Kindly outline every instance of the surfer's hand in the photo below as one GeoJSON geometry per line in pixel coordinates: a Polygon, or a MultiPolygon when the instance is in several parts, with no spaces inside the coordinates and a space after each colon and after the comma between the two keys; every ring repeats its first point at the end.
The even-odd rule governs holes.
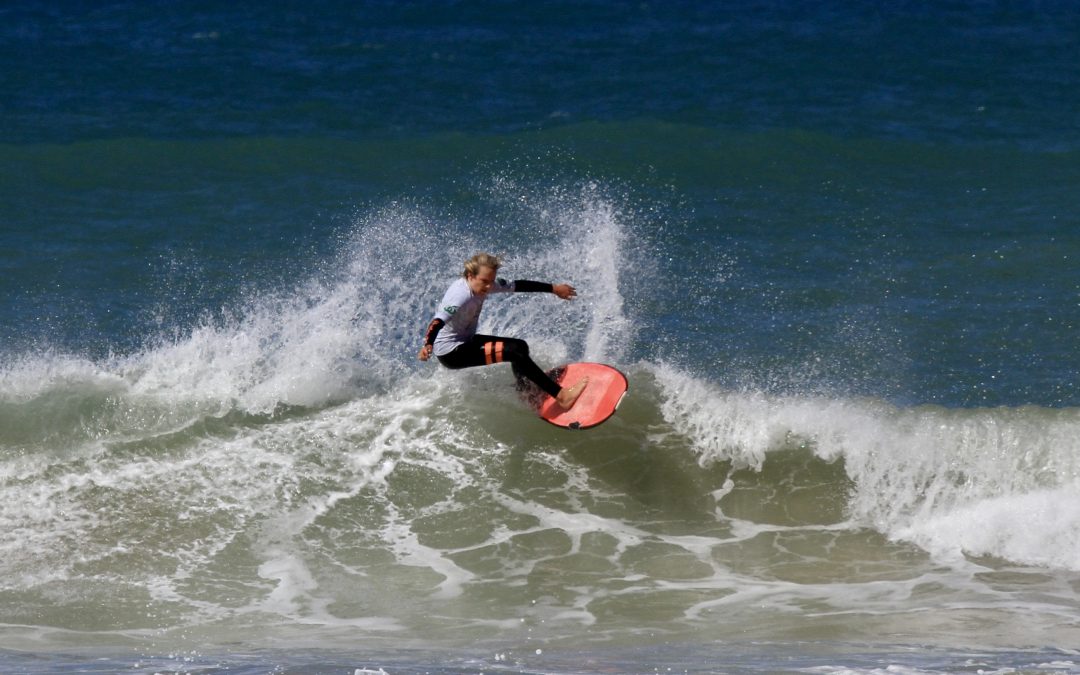
{"type": "Polygon", "coordinates": [[[426,361],[430,358],[433,348],[431,344],[425,344],[421,349],[418,355],[419,361],[426,361]]]}
{"type": "Polygon", "coordinates": [[[552,292],[560,298],[566,300],[576,297],[577,293],[575,288],[568,284],[553,284],[552,288],[552,292]]]}

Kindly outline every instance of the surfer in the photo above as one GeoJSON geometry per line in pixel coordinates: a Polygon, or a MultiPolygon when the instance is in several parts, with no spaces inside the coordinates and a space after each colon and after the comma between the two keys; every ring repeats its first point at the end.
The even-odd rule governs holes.
{"type": "Polygon", "coordinates": [[[495,256],[479,252],[466,262],[463,276],[453,283],[446,292],[427,330],[424,343],[419,353],[419,359],[426,362],[433,353],[443,366],[453,369],[459,369],[509,361],[517,379],[527,378],[556,400],[564,410],[569,410],[587,385],[588,378],[584,377],[570,387],[564,388],[551,379],[530,357],[528,344],[522,339],[476,334],[480,311],[487,296],[494,293],[525,292],[550,292],[562,299],[569,300],[576,296],[576,290],[570,285],[521,280],[509,281],[495,276],[502,262],[495,256]]]}

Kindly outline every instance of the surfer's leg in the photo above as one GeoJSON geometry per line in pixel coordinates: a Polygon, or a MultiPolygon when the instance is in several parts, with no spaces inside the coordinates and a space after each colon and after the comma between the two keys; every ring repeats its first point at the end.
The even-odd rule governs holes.
{"type": "Polygon", "coordinates": [[[485,344],[484,351],[495,363],[501,360],[510,361],[515,375],[519,380],[523,377],[530,380],[555,399],[562,408],[569,409],[581,394],[588,382],[588,378],[584,378],[568,388],[561,387],[554,381],[530,358],[528,342],[514,338],[491,337],[485,344]]]}
{"type": "Polygon", "coordinates": [[[512,338],[482,336],[486,338],[483,349],[488,363],[496,363],[506,361],[511,363],[514,374],[519,380],[525,378],[535,383],[538,387],[551,396],[557,397],[562,388],[548,376],[530,357],[528,344],[523,340],[512,338]]]}
{"type": "Polygon", "coordinates": [[[455,369],[510,362],[515,376],[519,379],[524,378],[533,382],[542,390],[556,399],[560,406],[566,409],[571,407],[587,384],[588,379],[584,378],[571,387],[563,388],[549,377],[530,357],[528,344],[524,340],[486,335],[476,335],[468,342],[461,345],[449,354],[437,357],[444,366],[455,369]]]}
{"type": "Polygon", "coordinates": [[[559,387],[531,361],[527,343],[521,340],[485,335],[475,335],[471,340],[459,346],[448,354],[437,357],[444,366],[453,369],[460,369],[509,362],[516,378],[521,382],[527,379],[532,380],[550,393],[552,386],[557,393],[559,387]],[[537,371],[542,379],[535,380],[537,371]],[[535,370],[529,368],[530,363],[535,370]]]}
{"type": "Polygon", "coordinates": [[[488,365],[484,352],[483,341],[475,339],[462,344],[446,355],[437,355],[437,359],[444,366],[451,369],[460,369],[488,365]]]}

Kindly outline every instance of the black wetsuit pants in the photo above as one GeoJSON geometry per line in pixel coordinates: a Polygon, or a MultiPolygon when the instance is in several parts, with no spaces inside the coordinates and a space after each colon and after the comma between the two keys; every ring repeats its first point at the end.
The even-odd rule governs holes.
{"type": "Polygon", "coordinates": [[[473,335],[469,341],[460,345],[448,354],[437,356],[441,364],[448,368],[459,369],[510,361],[515,376],[519,381],[525,378],[532,381],[544,391],[553,397],[557,396],[561,389],[530,357],[528,344],[522,339],[483,335],[473,335]]]}

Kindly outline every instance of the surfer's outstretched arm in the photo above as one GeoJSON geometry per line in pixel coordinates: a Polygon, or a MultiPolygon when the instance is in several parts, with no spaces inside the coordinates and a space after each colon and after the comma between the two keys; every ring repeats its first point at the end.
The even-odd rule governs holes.
{"type": "Polygon", "coordinates": [[[539,282],[527,280],[515,280],[513,283],[513,288],[515,292],[547,292],[555,294],[559,298],[566,300],[576,297],[577,293],[575,288],[568,284],[553,284],[545,282],[539,282]]]}

